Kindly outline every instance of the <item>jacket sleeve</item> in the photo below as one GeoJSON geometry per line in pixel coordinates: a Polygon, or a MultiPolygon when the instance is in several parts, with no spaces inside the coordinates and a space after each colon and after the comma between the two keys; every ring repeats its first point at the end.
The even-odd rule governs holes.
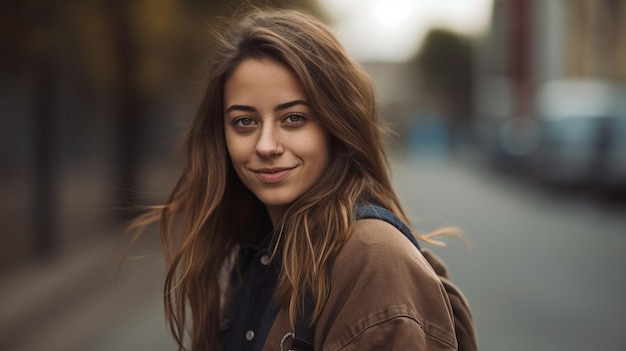
{"type": "Polygon", "coordinates": [[[453,310],[455,325],[455,332],[460,350],[469,351],[478,350],[477,339],[473,324],[473,319],[469,304],[460,289],[450,280],[448,271],[443,261],[433,253],[428,250],[422,250],[422,254],[441,280],[445,288],[453,310]]]}
{"type": "Polygon", "coordinates": [[[455,350],[457,346],[454,330],[454,322],[449,300],[441,282],[421,253],[394,227],[382,221],[369,219],[357,221],[354,232],[335,260],[331,275],[331,288],[330,295],[318,322],[315,334],[315,351],[382,350],[455,350]]]}

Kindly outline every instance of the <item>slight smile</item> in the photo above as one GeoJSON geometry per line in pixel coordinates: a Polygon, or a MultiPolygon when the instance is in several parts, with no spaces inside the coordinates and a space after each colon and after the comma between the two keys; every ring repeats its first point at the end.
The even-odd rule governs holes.
{"type": "Polygon", "coordinates": [[[259,180],[264,183],[271,184],[279,183],[285,179],[289,175],[290,171],[297,167],[281,168],[268,168],[254,169],[252,170],[256,175],[259,180]]]}

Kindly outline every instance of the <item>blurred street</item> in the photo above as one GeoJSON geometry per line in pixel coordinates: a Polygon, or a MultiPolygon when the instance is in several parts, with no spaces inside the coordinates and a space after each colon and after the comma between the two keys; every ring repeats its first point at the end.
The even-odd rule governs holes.
{"type": "MultiPolygon", "coordinates": [[[[621,252],[626,245],[626,218],[623,207],[605,211],[600,204],[572,197],[560,197],[529,184],[506,178],[473,162],[423,156],[396,157],[393,163],[394,184],[413,218],[415,227],[424,232],[448,225],[460,226],[469,245],[455,239],[444,239],[449,245],[445,248],[429,247],[445,259],[454,279],[467,295],[473,309],[481,350],[619,350],[622,344],[616,336],[626,323],[625,310],[626,284],[622,276],[626,258],[621,252]]],[[[2,349],[16,351],[125,350],[173,350],[174,345],[165,326],[160,296],[163,271],[158,254],[131,262],[113,284],[111,273],[116,264],[111,255],[117,247],[107,241],[103,241],[86,252],[64,257],[63,261],[37,272],[37,276],[2,282],[0,293],[6,311],[28,302],[33,308],[21,309],[38,317],[34,320],[18,313],[2,314],[2,349]],[[36,308],[44,303],[46,310],[36,308]]]]}
{"type": "MultiPolygon", "coordinates": [[[[154,246],[140,243],[121,267],[120,272],[115,272],[125,247],[120,239],[120,232],[111,232],[109,236],[95,239],[90,243],[83,243],[83,249],[66,252],[57,258],[31,265],[3,277],[0,283],[0,297],[2,304],[0,319],[0,350],[23,351],[55,350],[62,351],[161,350],[174,350],[174,344],[165,326],[161,295],[163,266],[160,254],[154,250],[154,246]]],[[[145,242],[157,243],[158,238],[146,238],[145,242]]]]}

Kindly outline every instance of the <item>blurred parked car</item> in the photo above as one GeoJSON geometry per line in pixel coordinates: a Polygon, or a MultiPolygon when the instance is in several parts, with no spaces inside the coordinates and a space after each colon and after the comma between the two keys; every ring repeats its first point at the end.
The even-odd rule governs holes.
{"type": "Polygon", "coordinates": [[[532,174],[540,180],[551,184],[563,186],[588,186],[608,188],[621,188],[626,186],[626,89],[610,82],[598,80],[569,79],[549,82],[539,89],[535,100],[538,124],[540,131],[537,147],[529,156],[528,165],[532,174]]]}
{"type": "Polygon", "coordinates": [[[563,187],[590,187],[606,190],[626,192],[626,86],[599,79],[562,79],[548,82],[538,89],[533,100],[534,114],[525,116],[512,116],[511,87],[507,80],[492,80],[480,87],[484,98],[479,101],[479,117],[472,126],[471,134],[481,152],[488,157],[489,162],[498,168],[519,176],[533,179],[549,185],[563,187]]]}

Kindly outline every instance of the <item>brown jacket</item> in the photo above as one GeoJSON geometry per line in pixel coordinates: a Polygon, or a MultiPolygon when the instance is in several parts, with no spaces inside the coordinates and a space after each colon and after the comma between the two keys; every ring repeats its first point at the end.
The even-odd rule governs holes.
{"type": "MultiPolygon", "coordinates": [[[[454,321],[450,303],[441,281],[421,253],[393,226],[383,221],[372,219],[356,221],[354,232],[335,260],[331,274],[331,291],[315,330],[315,351],[386,350],[457,350],[457,343],[454,328],[454,321]]],[[[285,311],[281,310],[273,324],[262,351],[279,351],[282,338],[290,332],[285,311]]],[[[287,340],[283,350],[288,350],[292,343],[287,340]]]]}

